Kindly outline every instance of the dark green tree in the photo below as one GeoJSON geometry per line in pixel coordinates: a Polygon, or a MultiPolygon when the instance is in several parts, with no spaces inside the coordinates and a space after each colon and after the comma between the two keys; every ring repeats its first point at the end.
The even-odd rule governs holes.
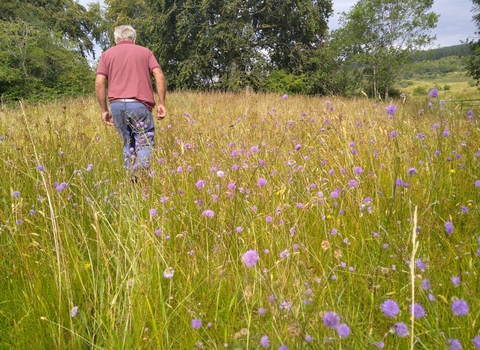
{"type": "Polygon", "coordinates": [[[394,0],[359,0],[348,13],[343,13],[340,19],[341,28],[333,32],[332,42],[340,50],[339,54],[347,65],[354,69],[362,71],[358,85],[360,89],[372,96],[378,97],[383,96],[388,97],[403,68],[412,61],[412,54],[431,43],[435,37],[430,34],[431,29],[435,28],[438,20],[438,15],[430,11],[434,0],[406,0],[401,2],[394,0]]]}
{"type": "MultiPolygon", "coordinates": [[[[468,42],[470,48],[473,54],[473,56],[468,60],[467,67],[469,75],[477,81],[478,86],[480,82],[480,39],[476,40],[472,40],[468,42]]],[[[473,19],[479,31],[475,33],[478,35],[480,34],[480,0],[472,0],[473,5],[473,10],[474,14],[473,19]]]]}
{"type": "Polygon", "coordinates": [[[97,29],[102,22],[99,4],[95,4],[88,10],[73,0],[36,0],[3,0],[0,5],[0,43],[0,95],[7,99],[31,98],[41,99],[43,98],[84,93],[92,88],[94,76],[86,57],[94,55],[94,45],[101,37],[102,31],[97,29]]]}
{"type": "Polygon", "coordinates": [[[161,63],[167,76],[169,88],[209,88],[213,87],[231,90],[238,90],[249,86],[256,89],[260,87],[270,68],[301,73],[313,52],[327,32],[327,20],[332,11],[332,5],[330,0],[193,0],[145,0],[135,9],[127,7],[127,0],[108,0],[109,8],[107,15],[113,26],[129,21],[139,32],[139,42],[151,48],[161,63]]]}

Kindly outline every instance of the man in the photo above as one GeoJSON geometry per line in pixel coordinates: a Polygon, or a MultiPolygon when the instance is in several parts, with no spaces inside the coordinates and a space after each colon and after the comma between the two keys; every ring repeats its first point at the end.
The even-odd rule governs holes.
{"type": "Polygon", "coordinates": [[[151,74],[155,77],[159,103],[156,115],[157,119],[162,120],[167,114],[165,104],[166,87],[163,73],[153,53],[148,49],[136,44],[136,31],[131,25],[124,25],[115,28],[114,32],[115,46],[107,50],[101,55],[96,73],[96,81],[95,86],[96,96],[101,108],[103,122],[108,125],[115,126],[123,142],[122,150],[125,168],[131,173],[139,168],[144,170],[149,167],[154,145],[154,123],[152,115],[152,111],[155,106],[154,94],[151,82],[151,74]],[[106,85],[108,79],[108,99],[110,103],[111,112],[109,111],[106,100],[106,85]]]}

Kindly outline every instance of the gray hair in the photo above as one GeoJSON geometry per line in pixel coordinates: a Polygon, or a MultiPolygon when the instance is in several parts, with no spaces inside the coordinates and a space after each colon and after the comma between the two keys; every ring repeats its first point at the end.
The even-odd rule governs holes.
{"type": "Polygon", "coordinates": [[[116,27],[115,26],[114,35],[115,42],[118,42],[127,39],[133,42],[136,38],[136,32],[134,28],[130,25],[124,25],[116,27]]]}

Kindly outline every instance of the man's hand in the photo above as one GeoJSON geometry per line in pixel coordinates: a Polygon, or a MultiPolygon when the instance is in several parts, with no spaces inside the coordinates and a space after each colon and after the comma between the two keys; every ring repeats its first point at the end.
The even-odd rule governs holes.
{"type": "Polygon", "coordinates": [[[159,120],[164,119],[167,114],[166,107],[163,105],[158,105],[157,112],[157,119],[159,120]]]}
{"type": "Polygon", "coordinates": [[[113,119],[112,115],[110,111],[104,111],[106,112],[102,112],[102,119],[104,123],[110,126],[114,126],[113,119]]]}

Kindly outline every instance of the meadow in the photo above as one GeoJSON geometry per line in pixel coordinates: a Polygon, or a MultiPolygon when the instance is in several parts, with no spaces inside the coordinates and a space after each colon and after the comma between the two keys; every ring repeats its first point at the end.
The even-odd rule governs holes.
{"type": "Polygon", "coordinates": [[[0,349],[452,349],[480,349],[480,123],[478,110],[441,102],[450,91],[438,95],[390,101],[263,94],[172,93],[167,96],[168,118],[156,122],[156,144],[152,166],[134,185],[122,167],[120,140],[114,128],[102,124],[99,107],[93,96],[39,104],[2,105],[0,112],[1,195],[0,212],[0,349]]]}

